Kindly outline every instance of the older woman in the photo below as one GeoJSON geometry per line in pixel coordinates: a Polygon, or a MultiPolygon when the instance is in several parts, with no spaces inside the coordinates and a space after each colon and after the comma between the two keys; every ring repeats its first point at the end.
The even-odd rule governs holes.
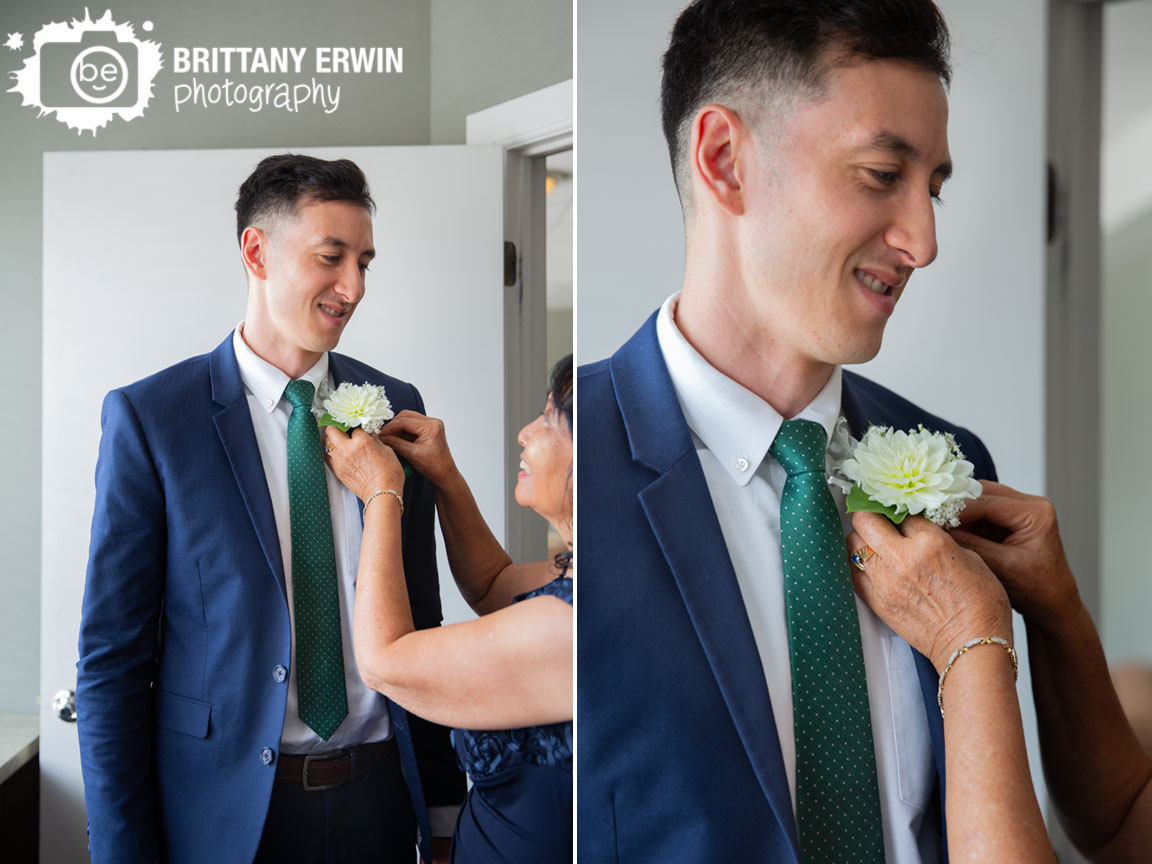
{"type": "Polygon", "coordinates": [[[364,531],[356,589],[354,639],[357,662],[365,682],[420,716],[451,727],[458,758],[474,782],[458,819],[452,847],[453,864],[571,860],[572,804],[572,468],[572,363],[569,355],[555,367],[544,413],[518,433],[523,452],[516,490],[517,501],[541,514],[556,528],[570,551],[554,561],[515,565],[489,530],[451,456],[440,421],[407,411],[399,413],[384,429],[379,440],[358,429],[349,436],[328,427],[325,447],[334,473],[364,501],[364,531]],[[397,453],[435,485],[438,512],[451,568],[461,593],[480,617],[475,620],[427,630],[413,630],[401,557],[401,491],[405,477],[397,453]]]}
{"type": "Polygon", "coordinates": [[[848,548],[870,547],[876,552],[854,576],[858,593],[889,626],[931,660],[940,674],[947,761],[946,816],[951,861],[1056,861],[1044,831],[1029,775],[1013,674],[1015,659],[1005,647],[1011,640],[1010,604],[1025,617],[1043,763],[1049,790],[1070,840],[1092,861],[1134,863],[1152,861],[1152,757],[1142,749],[1118,702],[1096,629],[1082,601],[1063,550],[1054,509],[1048,500],[985,481],[983,494],[961,513],[965,528],[948,533],[917,517],[906,519],[899,529],[877,514],[855,513],[848,548]],[[978,643],[958,656],[954,653],[971,640],[987,637],[1004,641],[978,643]]]}

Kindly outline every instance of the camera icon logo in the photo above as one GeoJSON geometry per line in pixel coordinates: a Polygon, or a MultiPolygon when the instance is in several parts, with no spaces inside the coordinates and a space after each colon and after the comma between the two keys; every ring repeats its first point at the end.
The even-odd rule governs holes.
{"type": "MultiPolygon", "coordinates": [[[[23,105],[39,107],[41,115],[55,114],[57,120],[78,132],[95,131],[118,118],[128,122],[143,115],[153,95],[153,83],[162,66],[161,45],[154,41],[137,39],[132,24],[116,24],[109,9],[96,21],[85,11],[84,19],[44,25],[34,37],[35,53],[24,60],[23,68],[11,73],[17,84],[9,90],[23,96],[23,105]]],[[[143,30],[152,31],[154,24],[145,20],[143,30]]]]}
{"type": "Polygon", "coordinates": [[[40,50],[41,77],[40,88],[40,101],[43,106],[55,108],[92,106],[111,107],[134,106],[138,100],[138,50],[134,42],[119,40],[114,31],[90,31],[83,34],[80,42],[64,42],[44,43],[40,50]]]}

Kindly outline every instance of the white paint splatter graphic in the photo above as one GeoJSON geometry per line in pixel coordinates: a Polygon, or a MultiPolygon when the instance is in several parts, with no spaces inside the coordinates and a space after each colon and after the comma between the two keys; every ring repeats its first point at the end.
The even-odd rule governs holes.
{"type": "Polygon", "coordinates": [[[57,119],[80,134],[85,130],[95,133],[117,116],[126,121],[142,116],[153,94],[153,82],[163,64],[159,42],[136,40],[131,24],[115,24],[108,9],[98,21],[93,21],[86,8],[84,20],[46,24],[33,37],[34,56],[25,59],[23,68],[9,73],[16,83],[9,91],[22,94],[24,106],[36,106],[42,115],[55,113],[57,119]]]}
{"type": "Polygon", "coordinates": [[[7,41],[3,44],[11,50],[17,51],[23,48],[23,35],[19,32],[18,32],[8,34],[7,41]]]}

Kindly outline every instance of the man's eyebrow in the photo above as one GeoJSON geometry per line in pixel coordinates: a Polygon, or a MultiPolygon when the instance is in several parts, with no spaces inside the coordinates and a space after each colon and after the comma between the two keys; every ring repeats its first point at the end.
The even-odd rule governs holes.
{"type": "MultiPolygon", "coordinates": [[[[339,248],[351,250],[351,245],[342,239],[332,236],[328,236],[319,241],[318,245],[325,246],[335,246],[339,248]]],[[[366,256],[371,259],[375,257],[376,253],[374,249],[370,248],[360,253],[360,256],[366,256]]]]}
{"type": "MultiPolygon", "coordinates": [[[[908,141],[896,134],[888,131],[881,131],[875,135],[869,143],[862,149],[869,149],[882,150],[899,154],[913,161],[920,159],[921,155],[920,151],[908,141]]],[[[946,161],[935,168],[933,174],[942,176],[946,180],[952,175],[953,165],[951,161],[946,161]]]]}

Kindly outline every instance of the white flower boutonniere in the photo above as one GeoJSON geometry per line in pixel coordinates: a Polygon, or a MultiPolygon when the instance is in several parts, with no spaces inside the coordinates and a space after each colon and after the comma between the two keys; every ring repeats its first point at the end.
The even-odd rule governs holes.
{"type": "Polygon", "coordinates": [[[958,516],[968,500],[978,498],[982,492],[981,484],[972,477],[974,466],[965,459],[954,437],[949,433],[932,433],[923,427],[905,432],[886,427],[870,427],[859,442],[847,435],[846,421],[841,418],[833,437],[833,476],[828,480],[847,492],[847,512],[866,511],[882,513],[898,525],[908,514],[921,515],[943,527],[959,527],[958,516]]]}
{"type": "Polygon", "coordinates": [[[370,384],[356,385],[345,382],[340,384],[334,391],[329,388],[326,382],[322,382],[319,393],[323,413],[318,418],[318,426],[331,425],[346,432],[358,425],[370,434],[376,435],[387,420],[391,419],[394,415],[384,387],[370,384]]]}

